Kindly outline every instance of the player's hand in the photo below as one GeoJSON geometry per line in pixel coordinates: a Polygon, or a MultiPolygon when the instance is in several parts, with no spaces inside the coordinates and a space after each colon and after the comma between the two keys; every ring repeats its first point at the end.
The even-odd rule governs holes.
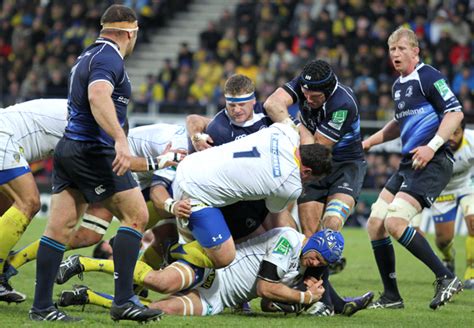
{"type": "Polygon", "coordinates": [[[189,219],[187,218],[189,218],[192,212],[191,211],[191,204],[189,199],[186,199],[182,200],[178,200],[173,209],[173,213],[176,217],[189,219]]]}
{"type": "Polygon", "coordinates": [[[425,146],[421,146],[417,147],[409,153],[413,154],[412,159],[412,165],[413,169],[417,170],[424,169],[434,156],[435,152],[431,148],[426,145],[425,146]]]}
{"type": "Polygon", "coordinates": [[[362,147],[364,151],[369,151],[372,145],[370,143],[368,139],[367,139],[363,141],[362,142],[362,147]]]}
{"type": "Polygon", "coordinates": [[[214,142],[212,138],[207,134],[203,133],[198,133],[193,135],[191,139],[193,146],[196,151],[201,151],[212,147],[214,142]]]}
{"type": "Polygon", "coordinates": [[[112,168],[115,173],[119,176],[123,175],[130,169],[131,161],[131,154],[129,148],[127,138],[122,138],[124,139],[119,139],[115,140],[115,144],[114,149],[115,147],[116,156],[112,164],[112,168]]]}
{"type": "Polygon", "coordinates": [[[157,157],[158,167],[158,169],[162,169],[171,166],[175,166],[186,157],[187,153],[187,151],[183,149],[171,149],[172,143],[168,143],[165,149],[160,156],[157,157]]]}
{"type": "Polygon", "coordinates": [[[309,277],[305,279],[305,283],[307,286],[307,290],[311,292],[313,295],[313,303],[320,300],[325,290],[323,286],[322,287],[323,281],[322,279],[318,280],[313,277],[309,277]]]}

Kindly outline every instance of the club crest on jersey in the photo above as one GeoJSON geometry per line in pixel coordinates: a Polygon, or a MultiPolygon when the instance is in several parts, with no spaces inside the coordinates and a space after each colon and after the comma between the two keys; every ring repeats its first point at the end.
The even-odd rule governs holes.
{"type": "Polygon", "coordinates": [[[394,94],[394,101],[398,101],[400,98],[401,94],[401,90],[396,90],[394,94]]]}
{"type": "Polygon", "coordinates": [[[413,87],[410,85],[407,89],[405,93],[405,97],[407,97],[407,98],[412,96],[413,92],[413,87]]]}

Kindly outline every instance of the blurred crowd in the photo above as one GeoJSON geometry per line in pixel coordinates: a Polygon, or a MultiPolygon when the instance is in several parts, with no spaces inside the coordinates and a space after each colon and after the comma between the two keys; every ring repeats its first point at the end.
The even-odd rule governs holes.
{"type": "Polygon", "coordinates": [[[463,104],[468,122],[474,122],[474,109],[472,104],[474,91],[473,46],[474,9],[472,1],[400,0],[377,0],[373,1],[351,0],[299,0],[263,0],[259,1],[241,0],[233,10],[226,10],[219,20],[209,22],[206,29],[200,33],[200,48],[193,51],[183,42],[176,58],[169,58],[161,71],[149,74],[147,81],[140,86],[139,95],[136,99],[141,106],[135,108],[139,111],[146,111],[146,104],[166,102],[224,106],[222,84],[233,73],[244,73],[256,82],[259,99],[263,101],[274,90],[297,74],[306,61],[315,58],[325,59],[333,65],[341,81],[353,88],[358,96],[363,120],[387,120],[393,118],[393,105],[390,94],[392,84],[398,75],[392,68],[387,51],[387,37],[399,25],[409,25],[419,36],[422,60],[440,70],[449,80],[455,93],[463,104]]]}
{"type": "MultiPolygon", "coordinates": [[[[474,96],[473,42],[474,10],[472,1],[466,0],[449,1],[435,0],[376,0],[372,1],[352,0],[240,0],[234,8],[225,10],[218,20],[208,22],[206,29],[200,33],[200,47],[193,50],[184,42],[175,58],[169,58],[159,71],[151,67],[146,80],[135,92],[135,112],[146,112],[150,104],[164,103],[206,106],[210,104],[220,107],[224,105],[222,87],[225,80],[234,73],[244,73],[256,82],[259,100],[263,100],[278,87],[297,74],[306,61],[315,58],[325,59],[333,65],[341,81],[351,86],[358,96],[362,119],[386,121],[393,116],[393,105],[390,94],[391,86],[397,75],[392,68],[388,57],[386,44],[388,36],[397,26],[405,24],[413,27],[420,40],[422,60],[440,70],[449,80],[454,92],[462,102],[468,122],[474,122],[474,109],[472,104],[474,96]]],[[[4,78],[0,82],[1,107],[17,102],[40,97],[65,97],[67,89],[67,74],[78,53],[96,38],[101,13],[112,1],[0,0],[0,72],[4,78]]],[[[149,33],[172,17],[177,8],[184,8],[191,0],[168,1],[164,0],[130,0],[121,2],[134,8],[140,16],[140,42],[149,42],[149,33]]]]}
{"type": "MultiPolygon", "coordinates": [[[[97,38],[101,15],[110,4],[118,2],[109,0],[102,1],[84,0],[0,0],[0,76],[0,108],[19,102],[42,97],[52,98],[56,97],[67,98],[67,80],[70,69],[80,52],[97,38]]],[[[128,0],[120,2],[134,8],[138,15],[141,28],[139,32],[139,42],[148,42],[150,31],[172,18],[174,13],[179,9],[183,9],[190,0],[128,0]]]]}

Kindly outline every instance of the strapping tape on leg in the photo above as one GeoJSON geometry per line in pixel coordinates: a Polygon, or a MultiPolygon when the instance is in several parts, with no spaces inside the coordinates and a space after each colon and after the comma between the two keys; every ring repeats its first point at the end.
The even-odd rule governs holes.
{"type": "Polygon", "coordinates": [[[387,217],[401,218],[409,222],[410,222],[413,217],[417,214],[418,214],[418,211],[412,204],[405,200],[401,198],[395,198],[389,205],[387,209],[388,210],[387,217]]]}
{"type": "Polygon", "coordinates": [[[379,197],[373,204],[372,203],[370,217],[377,218],[383,220],[386,218],[388,210],[389,203],[386,202],[386,201],[379,197]]]}
{"type": "Polygon", "coordinates": [[[332,199],[326,206],[326,208],[322,219],[323,221],[328,217],[336,217],[342,221],[342,224],[344,224],[350,214],[350,206],[342,201],[337,199],[332,199]]]}
{"type": "Polygon", "coordinates": [[[110,223],[100,218],[90,214],[85,213],[83,217],[81,226],[85,228],[96,232],[103,235],[105,234],[108,227],[110,223]]]}

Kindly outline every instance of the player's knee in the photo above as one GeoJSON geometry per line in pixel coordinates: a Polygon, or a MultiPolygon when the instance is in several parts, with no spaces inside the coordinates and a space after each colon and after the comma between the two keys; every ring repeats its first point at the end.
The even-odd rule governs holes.
{"type": "Polygon", "coordinates": [[[367,222],[367,231],[369,236],[371,240],[378,240],[383,238],[386,232],[384,224],[384,220],[382,220],[376,217],[369,217],[368,221],[367,222]]]}
{"type": "Polygon", "coordinates": [[[39,195],[35,193],[36,194],[30,195],[24,199],[23,198],[19,204],[18,204],[20,211],[24,213],[28,218],[32,219],[39,210],[40,210],[41,206],[39,195]]]}
{"type": "Polygon", "coordinates": [[[452,238],[450,238],[447,236],[436,236],[436,240],[435,241],[437,248],[441,250],[446,248],[452,241],[452,238]]]}

